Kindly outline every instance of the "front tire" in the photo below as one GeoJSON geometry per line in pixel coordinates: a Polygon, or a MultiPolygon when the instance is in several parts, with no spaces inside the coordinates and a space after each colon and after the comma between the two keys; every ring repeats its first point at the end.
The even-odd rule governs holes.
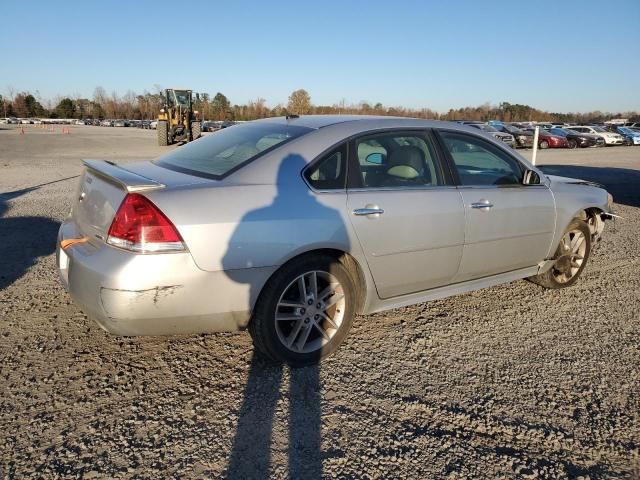
{"type": "Polygon", "coordinates": [[[577,141],[575,139],[572,139],[568,140],[568,147],[569,149],[573,149],[577,148],[577,141]]]}
{"type": "Polygon", "coordinates": [[[540,148],[543,149],[547,149],[549,148],[549,144],[548,141],[544,140],[540,142],[540,148]]]}
{"type": "Polygon", "coordinates": [[[168,146],[168,123],[165,121],[157,121],[157,126],[158,146],[168,146]]]}
{"type": "Polygon", "coordinates": [[[556,289],[568,287],[575,283],[584,269],[591,252],[591,232],[589,226],[583,220],[575,219],[566,229],[554,256],[555,261],[552,267],[547,271],[541,274],[529,278],[529,280],[546,288],[552,289],[556,289]]]}
{"type": "Polygon", "coordinates": [[[201,137],[202,127],[201,123],[199,122],[192,122],[191,125],[191,140],[196,140],[201,137]]]}
{"type": "Polygon", "coordinates": [[[335,258],[322,254],[312,254],[292,260],[273,275],[261,293],[255,306],[249,329],[254,345],[259,353],[271,360],[280,363],[286,363],[294,367],[300,367],[319,363],[338,348],[350,330],[355,312],[356,296],[355,282],[349,270],[335,258]]]}

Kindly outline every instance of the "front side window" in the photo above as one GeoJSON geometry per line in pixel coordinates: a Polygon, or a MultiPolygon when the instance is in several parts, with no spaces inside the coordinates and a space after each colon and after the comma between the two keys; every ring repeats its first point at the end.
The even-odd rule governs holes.
{"type": "Polygon", "coordinates": [[[522,184],[524,171],[519,162],[508,155],[499,148],[479,138],[461,133],[447,132],[440,132],[445,146],[452,158],[462,185],[467,186],[502,185],[517,185],[522,184]]]}
{"type": "Polygon", "coordinates": [[[238,125],[224,129],[183,146],[168,153],[156,159],[154,163],[169,169],[193,175],[211,178],[220,178],[237,169],[262,154],[313,130],[305,127],[282,124],[257,122],[238,125]]]}
{"type": "Polygon", "coordinates": [[[333,190],[345,188],[346,174],[346,145],[342,145],[332,151],[316,162],[306,171],[304,175],[309,184],[314,188],[318,190],[333,190]]]}
{"type": "Polygon", "coordinates": [[[437,163],[434,149],[427,137],[420,133],[384,133],[356,140],[355,147],[358,163],[361,185],[366,188],[391,187],[403,188],[408,187],[433,186],[442,184],[442,176],[437,163]]]}

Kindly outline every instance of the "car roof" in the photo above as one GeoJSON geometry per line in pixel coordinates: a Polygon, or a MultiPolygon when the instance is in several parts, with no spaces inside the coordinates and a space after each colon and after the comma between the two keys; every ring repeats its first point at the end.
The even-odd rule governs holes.
{"type": "Polygon", "coordinates": [[[386,126],[400,126],[404,125],[411,126],[418,124],[427,128],[431,127],[442,126],[445,124],[452,124],[452,122],[446,122],[434,120],[428,120],[409,117],[387,116],[361,115],[303,115],[298,117],[275,117],[258,120],[254,122],[265,122],[295,125],[310,128],[317,129],[337,124],[351,122],[366,121],[370,123],[377,123],[382,129],[386,126]]]}

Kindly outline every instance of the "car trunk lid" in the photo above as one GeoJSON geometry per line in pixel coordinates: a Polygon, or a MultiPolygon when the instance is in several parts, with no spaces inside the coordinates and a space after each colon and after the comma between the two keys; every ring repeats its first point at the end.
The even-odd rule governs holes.
{"type": "Polygon", "coordinates": [[[144,193],[188,184],[208,182],[207,180],[183,174],[172,172],[148,162],[123,166],[104,160],[84,160],[85,170],[82,174],[72,210],[72,217],[83,236],[93,239],[106,241],[108,232],[115,215],[127,194],[132,193],[144,193]]]}

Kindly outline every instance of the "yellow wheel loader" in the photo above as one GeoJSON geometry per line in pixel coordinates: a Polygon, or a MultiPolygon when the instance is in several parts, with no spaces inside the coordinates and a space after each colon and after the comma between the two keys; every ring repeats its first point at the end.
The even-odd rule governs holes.
{"type": "Polygon", "coordinates": [[[164,105],[160,112],[158,117],[157,128],[158,142],[160,146],[166,146],[180,141],[189,142],[195,140],[201,136],[201,122],[199,118],[198,111],[193,110],[193,95],[191,90],[165,89],[163,93],[164,105]]]}

